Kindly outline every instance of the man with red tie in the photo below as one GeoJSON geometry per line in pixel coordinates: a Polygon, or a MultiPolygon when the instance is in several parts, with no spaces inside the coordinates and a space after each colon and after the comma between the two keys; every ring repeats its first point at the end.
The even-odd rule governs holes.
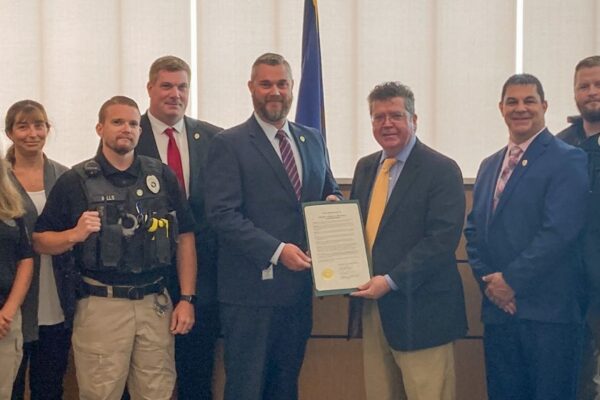
{"type": "Polygon", "coordinates": [[[196,221],[196,244],[198,264],[198,273],[196,291],[191,293],[180,293],[176,279],[171,280],[175,285],[169,288],[174,295],[174,301],[188,301],[194,303],[197,317],[197,322],[189,334],[176,336],[176,363],[178,378],[178,399],[183,400],[189,399],[212,400],[212,375],[214,360],[214,346],[219,333],[218,310],[216,299],[216,236],[206,222],[204,201],[206,156],[210,141],[222,129],[205,122],[185,116],[189,96],[191,71],[189,65],[183,60],[174,56],[164,56],[154,61],[150,68],[147,89],[150,100],[149,110],[140,118],[142,131],[136,153],[160,159],[171,167],[175,173],[182,189],[186,194],[196,221]]]}

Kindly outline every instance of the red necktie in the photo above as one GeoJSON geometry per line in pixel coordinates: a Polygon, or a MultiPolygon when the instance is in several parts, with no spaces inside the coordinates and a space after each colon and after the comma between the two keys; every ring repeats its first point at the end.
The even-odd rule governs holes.
{"type": "Polygon", "coordinates": [[[170,127],[163,132],[168,136],[169,140],[167,150],[167,163],[169,166],[175,173],[180,185],[185,193],[185,183],[182,164],[181,155],[174,136],[174,129],[170,127]]]}
{"type": "Polygon", "coordinates": [[[284,131],[280,130],[276,133],[276,137],[279,141],[279,146],[284,167],[292,185],[296,195],[296,199],[300,200],[301,194],[301,188],[302,186],[294,157],[290,144],[284,131]]]}

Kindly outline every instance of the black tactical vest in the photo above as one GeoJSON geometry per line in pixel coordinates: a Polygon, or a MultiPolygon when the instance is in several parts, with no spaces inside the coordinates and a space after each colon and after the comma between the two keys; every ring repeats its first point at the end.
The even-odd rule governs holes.
{"type": "Polygon", "coordinates": [[[158,160],[138,155],[141,172],[135,184],[121,188],[114,186],[105,178],[99,165],[94,159],[82,162],[72,168],[81,176],[88,204],[88,210],[98,211],[101,219],[101,231],[90,236],[83,244],[82,257],[84,270],[94,271],[137,274],[172,265],[175,256],[178,231],[176,214],[170,205],[162,176],[162,163],[158,160]]]}

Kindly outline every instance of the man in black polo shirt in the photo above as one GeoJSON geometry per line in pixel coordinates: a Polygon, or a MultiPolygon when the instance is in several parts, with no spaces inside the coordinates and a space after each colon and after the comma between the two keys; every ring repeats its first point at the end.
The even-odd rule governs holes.
{"type": "MultiPolygon", "coordinates": [[[[600,372],[598,368],[600,361],[600,243],[600,180],[600,56],[596,55],[582,59],[576,66],[574,77],[574,96],[577,107],[580,112],[580,117],[572,118],[572,124],[557,135],[561,139],[574,146],[582,148],[588,155],[588,168],[591,192],[590,193],[586,228],[583,238],[583,261],[585,268],[585,274],[586,326],[579,383],[578,400],[591,400],[600,398],[600,372]]],[[[574,204],[573,207],[585,207],[585,204],[574,204]]]]}
{"type": "Polygon", "coordinates": [[[174,334],[187,334],[195,322],[193,304],[195,297],[196,259],[194,243],[194,219],[173,172],[159,161],[133,154],[140,135],[140,114],[137,104],[127,97],[116,96],[104,103],[100,110],[96,130],[102,141],[101,151],[93,158],[75,166],[58,180],[37,223],[34,235],[34,247],[40,253],[59,254],[72,250],[77,274],[81,275],[81,295],[76,308],[73,335],[73,344],[80,399],[120,399],[126,383],[132,398],[170,399],[175,382],[174,347],[174,334]],[[164,286],[164,277],[176,258],[182,299],[174,310],[164,286]]]}

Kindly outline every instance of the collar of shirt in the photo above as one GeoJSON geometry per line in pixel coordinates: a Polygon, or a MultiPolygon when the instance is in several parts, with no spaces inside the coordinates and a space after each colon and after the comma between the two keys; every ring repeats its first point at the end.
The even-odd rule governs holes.
{"type": "MultiPolygon", "coordinates": [[[[255,111],[254,114],[256,120],[268,138],[272,143],[278,143],[276,137],[276,133],[280,130],[273,125],[262,120],[258,114],[255,111]]],[[[287,120],[286,120],[281,130],[283,130],[287,136],[288,140],[293,140],[290,133],[289,124],[287,120]]]]}
{"type": "Polygon", "coordinates": [[[167,128],[171,127],[178,133],[184,133],[184,118],[182,118],[175,124],[171,126],[164,123],[152,115],[148,109],[147,113],[153,132],[158,134],[162,134],[167,128]]]}
{"type": "MultiPolygon", "coordinates": [[[[261,119],[255,111],[254,116],[257,122],[269,140],[275,152],[281,160],[281,154],[279,145],[279,141],[276,137],[276,134],[279,129],[261,119]]],[[[300,180],[302,183],[303,177],[302,159],[296,142],[292,136],[290,129],[289,123],[287,119],[280,130],[284,131],[288,139],[295,161],[300,180]]]]}
{"type": "MultiPolygon", "coordinates": [[[[186,195],[189,196],[191,183],[190,180],[190,157],[189,150],[190,150],[188,141],[185,120],[185,116],[171,127],[176,131],[174,137],[180,153],[182,163],[184,179],[185,183],[186,195]]],[[[168,149],[169,137],[163,132],[170,126],[159,120],[148,111],[147,114],[148,116],[160,158],[164,164],[168,164],[168,149]]]]}
{"type": "MultiPolygon", "coordinates": [[[[408,142],[400,151],[395,157],[398,162],[391,168],[393,169],[399,165],[403,165],[406,161],[411,152],[415,145],[416,141],[416,135],[412,135],[408,142]]],[[[391,158],[383,150],[380,159],[380,165],[387,158],[391,158]]]]}
{"type": "Polygon", "coordinates": [[[516,144],[510,140],[509,141],[507,148],[506,157],[508,157],[509,149],[514,148],[512,147],[517,146],[521,148],[523,155],[527,150],[527,149],[531,143],[535,140],[540,133],[546,129],[546,127],[544,127],[538,132],[536,134],[526,141],[520,144],[516,144]]]}
{"type": "Polygon", "coordinates": [[[94,159],[100,166],[102,170],[104,176],[108,179],[114,176],[126,176],[137,179],[139,176],[141,171],[140,166],[140,162],[138,157],[134,155],[134,160],[128,169],[123,171],[119,170],[112,165],[106,158],[102,152],[99,152],[94,159]]]}
{"type": "MultiPolygon", "coordinates": [[[[416,135],[412,135],[408,142],[404,147],[394,158],[398,161],[392,167],[389,172],[389,180],[387,198],[389,198],[402,171],[404,167],[405,163],[413,149],[416,143],[416,135]]],[[[381,157],[378,169],[380,168],[384,160],[388,157],[383,150],[381,157]]]]}

